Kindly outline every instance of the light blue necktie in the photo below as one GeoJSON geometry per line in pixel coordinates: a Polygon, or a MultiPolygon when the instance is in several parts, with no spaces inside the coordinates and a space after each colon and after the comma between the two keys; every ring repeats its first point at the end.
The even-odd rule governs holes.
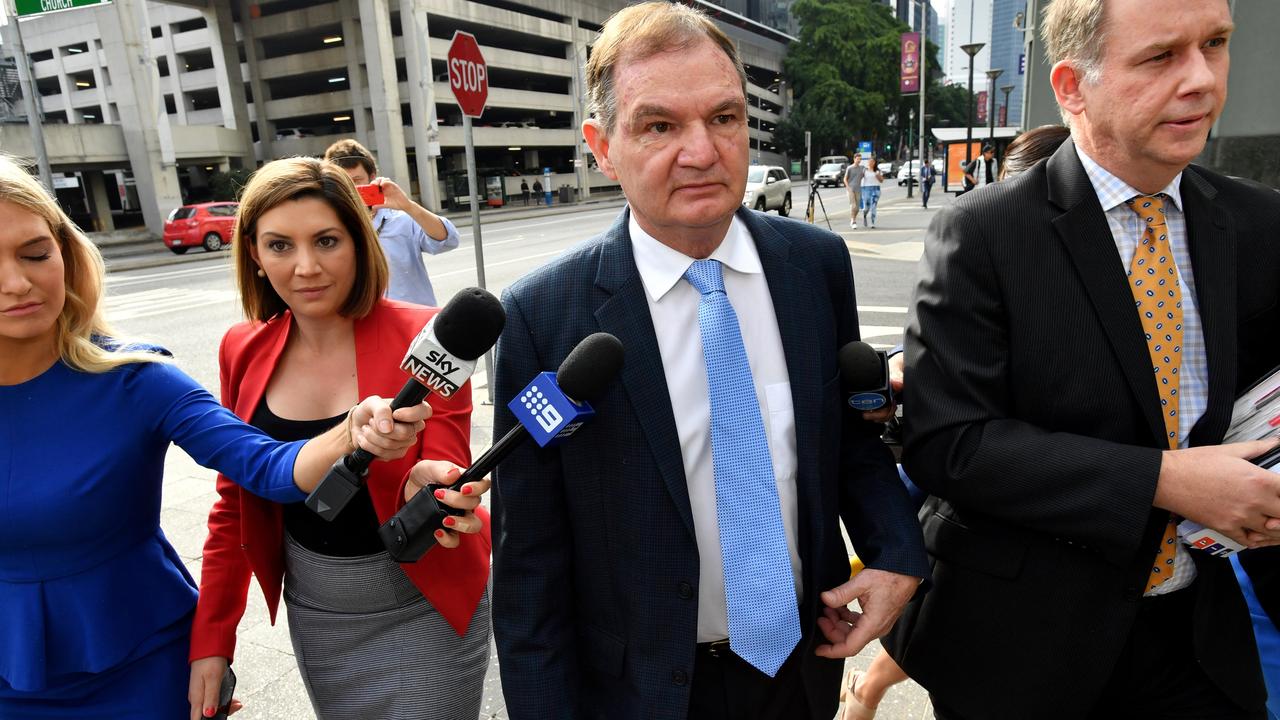
{"type": "Polygon", "coordinates": [[[686,280],[701,293],[698,318],[709,390],[713,468],[731,650],[752,665],[773,678],[801,637],[794,582],[773,467],[759,405],[738,321],[724,288],[721,265],[717,260],[698,260],[685,273],[686,280]]]}

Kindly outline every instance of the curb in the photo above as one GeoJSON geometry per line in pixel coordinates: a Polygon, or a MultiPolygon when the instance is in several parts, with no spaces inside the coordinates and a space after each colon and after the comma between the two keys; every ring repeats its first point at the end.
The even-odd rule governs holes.
{"type": "Polygon", "coordinates": [[[117,259],[105,259],[106,267],[108,273],[192,263],[207,262],[220,259],[229,259],[233,256],[228,252],[219,252],[211,253],[202,251],[198,254],[184,255],[178,255],[166,250],[163,255],[157,254],[146,256],[129,256],[117,259]]]}
{"type": "MultiPolygon", "coordinates": [[[[561,205],[520,207],[520,209],[488,211],[481,211],[480,220],[483,225],[488,220],[499,221],[531,219],[541,217],[565,214],[588,209],[604,209],[612,207],[622,207],[627,202],[624,196],[612,196],[606,199],[590,200],[561,205]]],[[[457,228],[471,227],[471,215],[470,210],[459,212],[451,211],[440,215],[449,219],[457,228]]]]}

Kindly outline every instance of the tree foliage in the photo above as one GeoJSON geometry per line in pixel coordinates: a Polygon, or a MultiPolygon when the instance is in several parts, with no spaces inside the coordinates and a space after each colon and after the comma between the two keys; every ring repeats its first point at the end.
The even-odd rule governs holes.
{"type": "MultiPolygon", "coordinates": [[[[800,24],[799,42],[792,43],[783,64],[783,73],[793,91],[794,100],[789,117],[780,122],[774,137],[791,157],[804,155],[804,130],[810,130],[814,153],[852,152],[855,140],[885,141],[893,139],[906,125],[907,111],[916,101],[915,96],[903,97],[899,91],[901,34],[910,28],[896,19],[887,5],[871,0],[797,0],[790,9],[800,24]]],[[[930,93],[934,92],[941,71],[935,60],[936,46],[929,45],[925,53],[929,63],[930,93]]]]}
{"type": "Polygon", "coordinates": [[[930,125],[936,127],[964,127],[967,121],[968,103],[972,99],[976,103],[976,95],[971,96],[966,87],[959,85],[936,85],[929,88],[926,100],[928,107],[926,111],[934,116],[930,121],[930,125]]]}

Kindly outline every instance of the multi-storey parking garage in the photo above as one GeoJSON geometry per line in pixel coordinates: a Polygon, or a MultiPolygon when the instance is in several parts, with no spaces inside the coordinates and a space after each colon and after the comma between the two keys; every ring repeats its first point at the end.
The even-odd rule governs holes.
{"type": "MultiPolygon", "coordinates": [[[[382,173],[409,187],[432,208],[465,203],[462,116],[447,83],[445,56],[455,30],[475,34],[489,67],[489,104],[474,130],[477,164],[490,187],[508,195],[549,168],[553,187],[569,186],[582,196],[614,185],[597,170],[578,131],[584,112],[581,70],[600,25],[625,3],[620,0],[272,0],[116,0],[112,4],[40,16],[22,21],[22,30],[43,115],[48,156],[64,190],[59,196],[89,225],[107,230],[132,210],[155,232],[169,209],[189,199],[204,199],[211,173],[293,155],[318,155],[335,139],[354,136],[376,153],[382,173]]],[[[748,68],[750,141],[753,162],[784,164],[771,136],[788,103],[778,72],[790,36],[709,3],[705,7],[739,45],[748,68]]],[[[9,152],[32,156],[28,127],[11,123],[0,126],[0,142],[9,152]]]]}

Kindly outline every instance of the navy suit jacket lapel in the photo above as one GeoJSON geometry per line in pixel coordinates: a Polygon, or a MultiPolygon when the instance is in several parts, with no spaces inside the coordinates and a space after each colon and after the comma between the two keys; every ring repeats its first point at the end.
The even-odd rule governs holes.
{"type": "Polygon", "coordinates": [[[1138,404],[1147,420],[1156,446],[1165,438],[1165,432],[1157,389],[1152,375],[1150,354],[1138,313],[1132,310],[1134,303],[1131,289],[1103,210],[1071,140],[1067,140],[1047,162],[1046,169],[1050,202],[1064,211],[1052,219],[1052,224],[1069,253],[1138,404]]]}
{"type": "Polygon", "coordinates": [[[606,234],[601,250],[596,284],[606,295],[594,313],[601,330],[615,335],[625,348],[626,356],[622,372],[622,383],[667,490],[690,535],[694,537],[694,526],[678,433],[670,403],[663,365],[643,284],[636,266],[627,227],[630,210],[625,210],[606,234]]]}

